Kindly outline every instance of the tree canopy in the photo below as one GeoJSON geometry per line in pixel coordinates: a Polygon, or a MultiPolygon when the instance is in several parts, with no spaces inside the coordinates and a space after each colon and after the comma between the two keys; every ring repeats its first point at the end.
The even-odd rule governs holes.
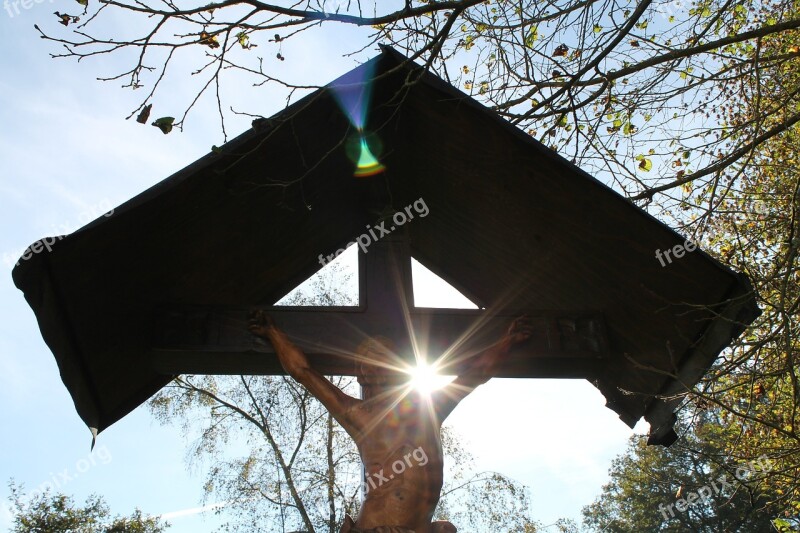
{"type": "Polygon", "coordinates": [[[615,459],[610,470],[611,479],[593,504],[584,507],[584,525],[595,531],[616,532],[673,532],[768,531],[772,529],[770,513],[764,510],[772,495],[764,482],[774,467],[773,463],[764,456],[748,462],[737,463],[727,458],[723,450],[717,449],[713,441],[692,433],[686,433],[682,439],[669,448],[646,446],[645,439],[640,436],[633,436],[625,453],[615,459]]]}
{"type": "Polygon", "coordinates": [[[758,112],[765,119],[728,125],[722,114],[749,79],[769,77],[796,67],[800,51],[780,36],[793,35],[800,23],[791,0],[753,2],[742,0],[645,0],[640,2],[611,0],[561,0],[546,2],[492,0],[408,1],[370,2],[347,0],[264,3],[256,0],[205,2],[78,0],[75,14],[38,27],[42,36],[62,46],[53,56],[83,60],[111,54],[127,67],[103,80],[124,82],[125,88],[144,89],[141,104],[133,113],[147,122],[152,104],[157,110],[164,84],[195,83],[197,91],[174,116],[161,116],[154,124],[163,130],[187,126],[187,114],[206,92],[218,108],[224,132],[226,76],[233,83],[276,84],[287,88],[287,99],[314,87],[313,83],[287,80],[282,67],[286,61],[308,62],[313,73],[313,58],[290,55],[291,44],[337,26],[354,29],[350,52],[363,57],[379,43],[391,45],[496,110],[502,116],[591,171],[604,173],[622,192],[636,200],[713,211],[721,198],[688,198],[694,192],[713,188],[741,170],[755,148],[794,126],[800,117],[789,103],[797,94],[791,90],[776,101],[762,101],[758,112]],[[122,15],[127,24],[122,29],[112,17],[122,15]],[[773,46],[760,44],[771,39],[773,46]]]}
{"type": "Polygon", "coordinates": [[[72,497],[62,494],[54,494],[47,490],[32,497],[26,497],[23,488],[12,481],[9,484],[11,494],[9,498],[13,513],[13,524],[10,531],[14,533],[163,533],[170,525],[156,517],[144,516],[138,508],[129,517],[111,516],[110,509],[101,496],[94,495],[89,496],[83,505],[76,504],[72,497]]]}

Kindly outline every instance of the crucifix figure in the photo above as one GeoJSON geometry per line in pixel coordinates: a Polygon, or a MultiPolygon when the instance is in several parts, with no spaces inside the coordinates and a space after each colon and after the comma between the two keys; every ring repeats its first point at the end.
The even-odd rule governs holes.
{"type": "Polygon", "coordinates": [[[440,434],[441,425],[462,399],[491,378],[497,365],[512,347],[527,340],[532,334],[530,318],[523,316],[514,320],[503,337],[495,344],[471,360],[467,365],[468,371],[446,386],[428,395],[409,389],[407,375],[398,365],[393,343],[389,339],[377,337],[366,340],[355,351],[356,375],[362,390],[361,400],[347,395],[312,367],[304,353],[292,343],[263,310],[251,313],[249,329],[252,333],[271,342],[285,371],[310,391],[325,407],[356,443],[364,467],[366,492],[359,515],[355,521],[346,516],[341,533],[456,533],[456,527],[445,521],[431,522],[443,483],[443,461],[440,434]]]}

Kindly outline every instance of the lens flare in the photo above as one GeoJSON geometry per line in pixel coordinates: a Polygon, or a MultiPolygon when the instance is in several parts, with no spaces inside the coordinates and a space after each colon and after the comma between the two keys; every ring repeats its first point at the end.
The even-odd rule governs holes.
{"type": "Polygon", "coordinates": [[[415,389],[424,394],[429,394],[449,384],[455,378],[452,376],[445,376],[438,374],[436,367],[421,361],[416,367],[412,368],[408,371],[411,377],[411,381],[410,385],[415,389]]]}
{"type": "MultiPolygon", "coordinates": [[[[335,81],[330,87],[333,95],[343,112],[358,132],[357,153],[350,157],[356,164],[355,177],[369,177],[383,172],[385,168],[374,154],[363,130],[367,121],[367,112],[371,98],[373,73],[377,62],[371,61],[366,64],[335,81]]],[[[373,142],[373,147],[377,146],[373,142]]]]}
{"type": "Polygon", "coordinates": [[[372,86],[372,81],[377,63],[373,60],[337,79],[330,86],[333,95],[343,112],[357,129],[361,130],[367,124],[367,112],[371,98],[372,86]]]}
{"type": "Polygon", "coordinates": [[[354,163],[355,167],[354,176],[360,178],[373,176],[382,172],[385,170],[385,166],[380,162],[378,157],[382,150],[382,145],[379,139],[373,134],[359,130],[357,134],[351,136],[346,143],[346,152],[349,159],[354,163]]]}
{"type": "Polygon", "coordinates": [[[358,157],[357,167],[354,173],[354,176],[359,177],[366,177],[373,176],[382,172],[386,169],[385,168],[372,153],[367,142],[366,138],[362,137],[360,141],[360,153],[358,157]]]}

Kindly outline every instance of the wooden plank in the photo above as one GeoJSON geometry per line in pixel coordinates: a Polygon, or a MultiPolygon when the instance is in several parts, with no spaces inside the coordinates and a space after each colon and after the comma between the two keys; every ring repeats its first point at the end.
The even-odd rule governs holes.
{"type": "MultiPolygon", "coordinates": [[[[265,309],[298,346],[305,352],[320,371],[326,374],[353,375],[352,355],[357,346],[370,336],[382,335],[396,342],[399,356],[412,364],[415,352],[426,355],[430,361],[438,359],[442,374],[459,374],[470,358],[500,339],[514,318],[522,314],[530,316],[535,327],[532,338],[511,353],[498,372],[498,377],[560,377],[589,378],[594,376],[608,353],[602,317],[597,314],[583,312],[554,314],[531,311],[526,313],[494,315],[482,310],[414,309],[408,311],[408,321],[397,321],[380,312],[369,312],[358,308],[270,307],[265,309]]],[[[193,373],[224,374],[283,374],[271,345],[251,335],[247,329],[248,309],[187,307],[160,310],[156,315],[152,346],[156,353],[152,362],[157,371],[168,374],[193,373]]]]}

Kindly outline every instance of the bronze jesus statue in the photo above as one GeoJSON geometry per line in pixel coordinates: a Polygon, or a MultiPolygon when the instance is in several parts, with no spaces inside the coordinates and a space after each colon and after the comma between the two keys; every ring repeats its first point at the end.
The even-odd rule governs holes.
{"type": "Polygon", "coordinates": [[[492,377],[497,364],[513,347],[531,337],[531,324],[526,316],[513,321],[505,335],[495,344],[467,363],[467,371],[448,385],[427,395],[408,389],[408,374],[400,370],[392,341],[382,337],[370,338],[356,349],[356,375],[362,390],[361,400],[347,395],[312,367],[304,353],[290,341],[265,312],[256,310],[250,317],[250,331],[273,345],[285,371],[319,400],[356,443],[365,470],[364,497],[357,520],[347,516],[340,533],[456,533],[456,527],[446,521],[432,521],[443,483],[443,458],[440,436],[441,425],[461,400],[492,377]]]}

